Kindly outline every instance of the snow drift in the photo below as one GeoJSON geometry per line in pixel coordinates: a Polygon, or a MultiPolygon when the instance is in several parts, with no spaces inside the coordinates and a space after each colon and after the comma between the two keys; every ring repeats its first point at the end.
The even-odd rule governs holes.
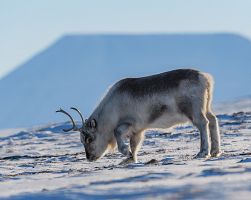
{"type": "Polygon", "coordinates": [[[198,159],[193,158],[199,150],[200,141],[198,130],[189,125],[179,126],[172,130],[154,131],[148,131],[142,147],[139,153],[139,164],[118,165],[125,157],[116,151],[107,155],[95,162],[88,162],[85,157],[84,149],[80,141],[78,132],[72,132],[66,133],[62,132],[62,128],[69,128],[70,123],[62,123],[18,131],[14,130],[13,134],[0,137],[0,199],[7,199],[124,199],[223,199],[250,199],[251,191],[251,119],[251,113],[236,113],[232,115],[219,115],[223,154],[220,158],[198,159]]]}

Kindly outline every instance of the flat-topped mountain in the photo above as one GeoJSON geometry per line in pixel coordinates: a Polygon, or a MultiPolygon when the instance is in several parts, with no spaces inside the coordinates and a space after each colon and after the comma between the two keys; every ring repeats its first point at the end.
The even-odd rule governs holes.
{"type": "Polygon", "coordinates": [[[81,109],[85,116],[89,115],[102,96],[110,85],[121,78],[143,76],[179,68],[196,68],[211,73],[215,78],[215,102],[232,100],[237,97],[251,94],[250,81],[251,83],[251,42],[243,37],[232,34],[187,34],[189,35],[177,34],[171,35],[167,34],[153,35],[144,34],[142,35],[71,35],[62,37],[52,45],[21,65],[14,71],[5,77],[0,82],[0,97],[1,101],[0,108],[1,113],[0,122],[0,129],[7,128],[23,127],[56,121],[65,120],[64,116],[56,115],[54,111],[61,106],[66,109],[71,106],[75,106],[81,109]]]}

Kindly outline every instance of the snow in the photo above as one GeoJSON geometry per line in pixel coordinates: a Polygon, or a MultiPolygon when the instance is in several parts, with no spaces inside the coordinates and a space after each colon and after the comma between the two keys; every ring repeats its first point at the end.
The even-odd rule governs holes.
{"type": "Polygon", "coordinates": [[[27,129],[9,131],[3,136],[1,131],[0,144],[0,199],[7,199],[154,199],[249,199],[251,191],[251,113],[240,112],[232,115],[218,115],[221,130],[223,155],[218,158],[202,159],[194,159],[194,155],[199,151],[199,133],[195,128],[189,125],[182,125],[169,130],[154,130],[148,131],[142,148],[139,153],[139,164],[118,165],[125,158],[117,151],[109,153],[104,157],[95,162],[88,162],[85,157],[84,149],[79,139],[79,133],[75,132],[64,133],[61,129],[70,126],[69,122],[49,125],[27,129]]]}
{"type": "Polygon", "coordinates": [[[214,108],[217,112],[218,113],[232,113],[236,112],[241,111],[247,112],[251,110],[251,97],[249,94],[249,96],[236,99],[237,100],[223,102],[219,103],[214,106],[214,108]]]}

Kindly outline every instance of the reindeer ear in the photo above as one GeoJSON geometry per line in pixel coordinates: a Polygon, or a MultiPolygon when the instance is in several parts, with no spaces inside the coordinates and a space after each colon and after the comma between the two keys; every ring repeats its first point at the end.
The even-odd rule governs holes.
{"type": "Polygon", "coordinates": [[[95,119],[92,119],[90,122],[90,127],[92,128],[96,128],[97,127],[97,123],[95,119]]]}

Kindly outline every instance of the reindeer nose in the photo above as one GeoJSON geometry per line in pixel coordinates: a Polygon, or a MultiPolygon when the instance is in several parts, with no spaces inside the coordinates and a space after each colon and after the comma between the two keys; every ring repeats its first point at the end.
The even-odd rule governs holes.
{"type": "Polygon", "coordinates": [[[91,155],[87,152],[86,151],[86,156],[87,160],[91,162],[96,160],[96,157],[91,155]]]}

